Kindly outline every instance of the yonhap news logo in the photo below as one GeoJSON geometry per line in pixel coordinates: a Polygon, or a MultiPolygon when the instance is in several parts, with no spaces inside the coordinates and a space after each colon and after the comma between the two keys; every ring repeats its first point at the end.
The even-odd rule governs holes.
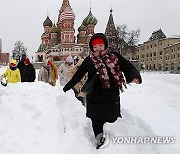
{"type": "Polygon", "coordinates": [[[119,137],[112,137],[112,139],[111,137],[112,143],[116,144],[114,143],[123,144],[148,144],[146,143],[153,144],[174,144],[175,142],[175,137],[161,136],[147,137],[149,136],[143,137],[125,137],[121,136],[119,137]]]}
{"type": "Polygon", "coordinates": [[[96,138],[97,144],[103,144],[102,148],[107,146],[111,143],[112,144],[174,144],[175,142],[175,137],[169,136],[150,136],[152,137],[146,136],[139,136],[141,137],[133,136],[119,136],[115,137],[114,135],[114,137],[110,136],[110,134],[106,132],[107,133],[102,133],[97,136],[96,138]]]}

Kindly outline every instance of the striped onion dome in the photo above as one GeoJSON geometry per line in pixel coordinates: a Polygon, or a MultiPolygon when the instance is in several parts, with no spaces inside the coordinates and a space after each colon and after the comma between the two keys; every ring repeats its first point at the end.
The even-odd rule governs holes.
{"type": "Polygon", "coordinates": [[[71,6],[67,6],[63,12],[61,13],[60,17],[60,21],[67,20],[75,20],[75,15],[70,7],[71,6]]]}
{"type": "Polygon", "coordinates": [[[85,27],[82,23],[81,25],[78,29],[79,33],[81,31],[86,31],[86,25],[85,27]]]}
{"type": "Polygon", "coordinates": [[[50,29],[49,32],[52,33],[58,33],[58,29],[54,23],[53,25],[50,29]]]}
{"type": "Polygon", "coordinates": [[[96,25],[98,20],[97,20],[96,16],[95,18],[94,16],[91,11],[91,9],[88,15],[83,21],[83,25],[86,26],[90,24],[96,25]]]}
{"type": "Polygon", "coordinates": [[[52,22],[48,16],[47,17],[46,19],[43,23],[44,28],[46,26],[50,26],[51,27],[52,26],[52,22]]]}

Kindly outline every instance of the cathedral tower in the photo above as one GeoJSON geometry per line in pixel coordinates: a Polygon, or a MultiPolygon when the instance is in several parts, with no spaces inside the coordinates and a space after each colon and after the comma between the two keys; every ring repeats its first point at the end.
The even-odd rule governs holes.
{"type": "Polygon", "coordinates": [[[91,9],[91,7],[89,13],[87,16],[83,21],[81,25],[78,29],[79,33],[77,37],[78,37],[77,42],[79,44],[84,44],[88,45],[88,43],[91,37],[94,33],[94,29],[96,24],[97,24],[98,21],[96,17],[92,14],[91,9]]]}
{"type": "Polygon", "coordinates": [[[112,51],[117,51],[118,49],[118,41],[117,34],[114,22],[112,13],[113,11],[111,8],[110,13],[110,14],[108,22],[106,27],[105,34],[108,40],[109,46],[109,50],[112,51]]]}
{"type": "Polygon", "coordinates": [[[49,31],[52,26],[52,22],[49,18],[49,16],[47,16],[46,20],[43,22],[44,32],[41,36],[42,44],[49,45],[50,41],[49,43],[50,39],[50,35],[49,31]]]}
{"type": "Polygon", "coordinates": [[[74,14],[70,5],[69,0],[63,0],[63,2],[61,8],[59,12],[57,26],[59,30],[60,34],[60,38],[59,38],[61,45],[61,47],[67,47],[67,44],[70,44],[68,45],[70,48],[74,46],[75,40],[74,32],[75,34],[74,26],[75,14],[74,14]]]}

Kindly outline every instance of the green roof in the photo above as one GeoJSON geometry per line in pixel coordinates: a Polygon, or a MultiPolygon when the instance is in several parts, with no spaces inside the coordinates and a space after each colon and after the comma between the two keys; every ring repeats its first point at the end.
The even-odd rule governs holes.
{"type": "Polygon", "coordinates": [[[40,44],[40,45],[37,52],[44,52],[46,50],[47,46],[48,45],[42,44],[40,44]]]}

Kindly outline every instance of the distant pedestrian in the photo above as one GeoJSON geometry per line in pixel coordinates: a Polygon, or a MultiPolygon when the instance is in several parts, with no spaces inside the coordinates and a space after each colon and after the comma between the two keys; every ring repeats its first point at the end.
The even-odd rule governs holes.
{"type": "Polygon", "coordinates": [[[58,78],[58,71],[56,70],[58,70],[56,65],[55,65],[53,60],[50,56],[48,59],[49,62],[50,60],[50,64],[51,68],[50,66],[51,74],[51,83],[49,83],[53,86],[57,85],[56,84],[56,82],[58,78]]]}
{"type": "Polygon", "coordinates": [[[34,82],[36,77],[36,74],[34,66],[31,64],[29,58],[26,58],[24,62],[25,66],[22,72],[22,73],[21,77],[22,75],[21,82],[34,82]]]}
{"type": "Polygon", "coordinates": [[[6,70],[4,74],[0,77],[0,80],[4,79],[2,78],[7,78],[7,83],[14,83],[21,82],[21,78],[19,69],[18,69],[16,64],[16,60],[11,60],[9,66],[6,70]]]}
{"type": "Polygon", "coordinates": [[[72,56],[70,54],[66,59],[64,63],[59,67],[58,72],[60,83],[61,86],[63,86],[70,80],[69,76],[68,78],[66,74],[70,68],[74,65],[74,60],[72,56]]]}
{"type": "Polygon", "coordinates": [[[21,62],[20,60],[18,63],[17,68],[19,69],[21,76],[21,81],[23,79],[22,76],[23,71],[25,66],[24,62],[26,58],[26,54],[22,54],[21,62]]]}
{"type": "Polygon", "coordinates": [[[43,65],[39,72],[38,77],[38,81],[42,81],[46,83],[49,83],[50,85],[51,81],[51,62],[49,61],[45,61],[43,64],[43,65]]]}

